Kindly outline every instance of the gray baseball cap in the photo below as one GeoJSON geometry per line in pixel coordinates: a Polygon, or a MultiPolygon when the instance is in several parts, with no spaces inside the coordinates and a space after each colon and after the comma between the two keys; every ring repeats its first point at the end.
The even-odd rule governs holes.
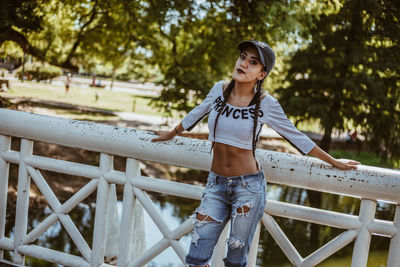
{"type": "Polygon", "coordinates": [[[271,71],[274,65],[275,61],[275,54],[271,47],[267,44],[265,42],[259,41],[255,41],[245,40],[247,41],[242,41],[238,46],[238,50],[242,51],[251,46],[256,48],[259,54],[260,59],[267,72],[267,74],[271,71]]]}

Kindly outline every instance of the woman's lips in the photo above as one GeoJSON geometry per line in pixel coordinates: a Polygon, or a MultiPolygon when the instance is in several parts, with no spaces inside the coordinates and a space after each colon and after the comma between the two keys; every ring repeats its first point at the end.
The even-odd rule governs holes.
{"type": "Polygon", "coordinates": [[[238,73],[242,74],[246,74],[244,71],[238,68],[236,69],[238,73]]]}

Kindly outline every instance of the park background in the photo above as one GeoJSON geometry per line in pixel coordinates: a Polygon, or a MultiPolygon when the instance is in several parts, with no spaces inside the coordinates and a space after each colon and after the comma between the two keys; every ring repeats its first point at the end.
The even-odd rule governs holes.
{"type": "MultiPolygon", "coordinates": [[[[9,83],[1,86],[0,105],[7,108],[147,130],[170,129],[189,111],[203,100],[214,82],[223,79],[228,81],[238,53],[237,44],[243,40],[263,40],[273,48],[277,55],[276,65],[264,84],[264,90],[279,99],[286,113],[299,129],[307,133],[324,149],[336,157],[353,158],[364,164],[397,169],[400,165],[400,42],[400,2],[387,0],[349,1],[146,1],[85,1],[81,0],[55,1],[15,1],[7,0],[0,3],[0,79],[9,83]],[[351,139],[347,134],[357,132],[357,138],[351,139]],[[65,90],[65,83],[69,83],[69,91],[65,90]],[[67,82],[68,72],[73,78],[67,82]]],[[[360,200],[298,189],[272,185],[268,189],[271,198],[332,210],[358,213],[360,200]]],[[[295,244],[303,244],[303,253],[309,253],[337,234],[336,229],[281,219],[278,221],[289,235],[296,239],[295,244]]],[[[207,173],[144,162],[143,170],[147,175],[191,183],[203,183],[207,173]]],[[[285,257],[265,231],[260,244],[259,266],[283,266],[285,257]]],[[[72,150],[60,155],[61,148],[38,143],[36,149],[42,153],[63,159],[98,164],[98,155],[86,151],[72,150]]],[[[177,204],[183,201],[160,195],[153,195],[161,208],[170,205],[170,210],[179,221],[190,215],[197,203],[177,204]]],[[[65,177],[47,172],[46,177],[60,198],[68,198],[75,189],[81,186],[80,181],[65,186],[65,177]]],[[[385,238],[373,237],[370,266],[384,266],[388,242],[385,238]]],[[[289,145],[267,132],[259,143],[260,148],[296,153],[289,145]]],[[[54,238],[51,233],[37,242],[54,243],[61,251],[69,246],[67,234],[60,228],[54,238]]],[[[378,207],[378,217],[392,220],[395,206],[382,202],[378,207]]],[[[42,203],[38,190],[32,204],[33,215],[46,214],[46,203],[42,203]]],[[[202,125],[185,136],[207,139],[207,132],[202,125]]],[[[14,176],[9,185],[10,200],[16,193],[16,165],[10,169],[14,176]]],[[[352,251],[350,247],[337,253],[335,260],[347,260],[352,251]]],[[[90,219],[88,214],[81,226],[90,232],[90,219]]],[[[77,217],[91,207],[89,202],[88,206],[76,211],[77,217]]],[[[13,146],[18,148],[19,140],[13,140],[13,146]]],[[[31,259],[30,264],[44,264],[31,259]]],[[[158,264],[169,265],[160,258],[158,264]]]]}

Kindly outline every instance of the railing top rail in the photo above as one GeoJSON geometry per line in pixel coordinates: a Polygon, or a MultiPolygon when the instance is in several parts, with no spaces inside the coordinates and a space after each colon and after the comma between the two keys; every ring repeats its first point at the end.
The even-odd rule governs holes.
{"type": "MultiPolygon", "coordinates": [[[[207,141],[178,137],[166,142],[149,142],[155,135],[149,132],[126,128],[117,127],[96,123],[72,120],[5,109],[0,109],[0,134],[71,147],[77,147],[89,150],[144,160],[152,161],[184,167],[209,171],[213,155],[209,153],[211,144],[207,141]]],[[[357,170],[347,171],[338,170],[319,160],[314,158],[264,150],[257,150],[257,156],[264,170],[268,182],[282,184],[325,192],[355,196],[370,199],[378,199],[396,203],[400,203],[400,171],[361,165],[357,170]]]]}

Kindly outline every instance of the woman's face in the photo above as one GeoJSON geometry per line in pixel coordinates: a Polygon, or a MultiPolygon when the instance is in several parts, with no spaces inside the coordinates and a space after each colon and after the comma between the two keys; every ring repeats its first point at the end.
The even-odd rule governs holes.
{"type": "Polygon", "coordinates": [[[232,77],[236,82],[255,82],[262,79],[266,76],[266,71],[264,71],[262,63],[259,59],[258,52],[255,47],[249,47],[240,53],[239,57],[236,62],[232,77]]]}

